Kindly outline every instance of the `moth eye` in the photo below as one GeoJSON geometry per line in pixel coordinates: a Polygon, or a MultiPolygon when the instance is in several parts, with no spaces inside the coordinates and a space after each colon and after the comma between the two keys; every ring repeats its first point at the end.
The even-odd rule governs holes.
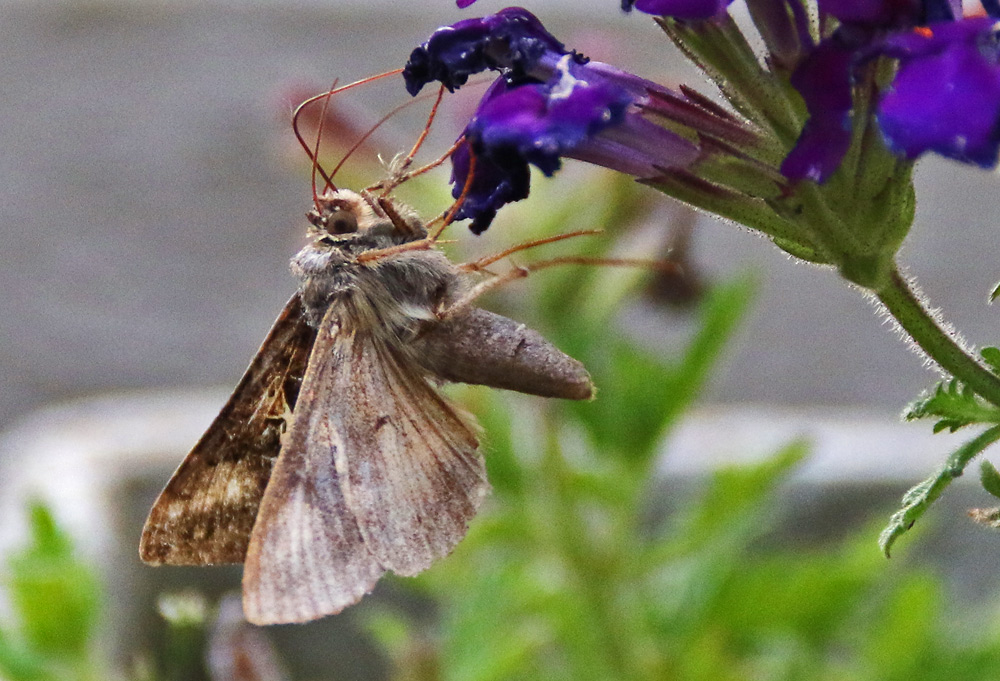
{"type": "Polygon", "coordinates": [[[356,215],[339,209],[326,218],[326,230],[332,234],[344,234],[357,232],[358,228],[356,215]]]}

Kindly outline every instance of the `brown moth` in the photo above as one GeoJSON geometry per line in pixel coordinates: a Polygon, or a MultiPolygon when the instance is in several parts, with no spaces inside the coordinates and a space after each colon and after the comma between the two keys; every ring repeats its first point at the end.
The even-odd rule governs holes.
{"type": "Polygon", "coordinates": [[[547,397],[590,399],[594,388],[584,367],[522,324],[472,306],[477,290],[469,274],[436,250],[421,220],[407,207],[362,193],[334,189],[320,198],[310,215],[310,242],[290,263],[299,285],[224,408],[179,467],[153,507],[143,532],[139,554],[146,563],[186,565],[244,562],[243,599],[246,618],[256,624],[304,622],[336,613],[361,599],[387,570],[406,577],[419,573],[450,552],[463,536],[489,488],[472,418],[448,402],[433,386],[448,381],[487,385],[547,397]]]}

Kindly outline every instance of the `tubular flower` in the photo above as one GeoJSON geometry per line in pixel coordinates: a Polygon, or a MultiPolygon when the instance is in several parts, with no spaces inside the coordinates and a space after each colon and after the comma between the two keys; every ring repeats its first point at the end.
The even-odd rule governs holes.
{"type": "Polygon", "coordinates": [[[643,178],[657,174],[657,168],[688,164],[699,154],[696,145],[642,117],[639,109],[649,102],[651,91],[669,94],[666,89],[605,64],[591,61],[565,48],[526,9],[510,8],[481,19],[471,19],[437,30],[428,41],[413,52],[403,73],[409,93],[416,94],[426,83],[437,80],[452,90],[461,86],[471,74],[489,69],[501,73],[497,81],[488,89],[463,134],[465,141],[452,158],[453,196],[466,195],[456,217],[473,219],[471,229],[478,234],[486,229],[501,206],[528,196],[530,163],[549,176],[560,168],[562,157],[582,159],[643,178]]]}

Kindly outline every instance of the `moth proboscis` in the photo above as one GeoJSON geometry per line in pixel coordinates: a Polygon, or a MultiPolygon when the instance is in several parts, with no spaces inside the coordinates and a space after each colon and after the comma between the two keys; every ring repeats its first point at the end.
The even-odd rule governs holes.
{"type": "Polygon", "coordinates": [[[142,535],[140,553],[146,563],[188,565],[244,562],[243,597],[246,619],[257,624],[304,622],[339,612],[369,592],[386,571],[413,576],[450,552],[463,536],[489,488],[472,417],[454,406],[434,388],[438,382],[466,382],[548,397],[590,399],[594,389],[585,368],[523,324],[473,306],[476,289],[472,276],[437,250],[424,225],[412,210],[388,199],[336,188],[319,197],[310,215],[310,243],[294,257],[290,267],[300,283],[222,411],[182,463],[153,506],[142,535]]]}

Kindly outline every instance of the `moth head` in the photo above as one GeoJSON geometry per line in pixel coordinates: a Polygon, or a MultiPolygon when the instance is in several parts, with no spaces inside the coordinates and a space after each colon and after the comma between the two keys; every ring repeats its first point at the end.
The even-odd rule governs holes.
{"type": "Polygon", "coordinates": [[[311,232],[316,239],[335,240],[352,239],[351,235],[386,236],[397,242],[404,242],[425,237],[426,232],[418,216],[409,208],[384,197],[374,198],[368,195],[341,189],[326,193],[317,200],[317,207],[307,213],[307,217],[312,226],[311,232]]]}

